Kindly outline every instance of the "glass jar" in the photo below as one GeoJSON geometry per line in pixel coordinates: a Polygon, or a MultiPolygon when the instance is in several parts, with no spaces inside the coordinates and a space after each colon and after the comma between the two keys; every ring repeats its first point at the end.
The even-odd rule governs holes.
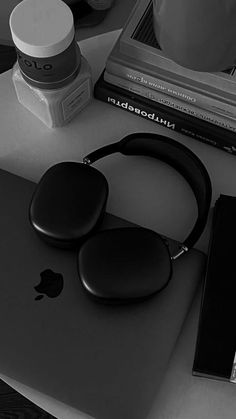
{"type": "Polygon", "coordinates": [[[91,72],[90,67],[83,56],[81,59],[81,66],[78,75],[70,84],[58,89],[40,89],[33,86],[26,82],[23,77],[18,62],[14,65],[12,77],[18,99],[21,104],[29,110],[50,128],[62,126],[67,123],[88,104],[91,98],[91,72]]]}
{"type": "Polygon", "coordinates": [[[85,58],[81,55],[79,47],[75,40],[73,16],[69,7],[62,0],[23,0],[13,11],[10,18],[10,26],[17,53],[17,61],[13,68],[12,78],[19,102],[46,124],[49,128],[63,126],[68,122],[89,103],[92,93],[91,69],[85,58]]]}

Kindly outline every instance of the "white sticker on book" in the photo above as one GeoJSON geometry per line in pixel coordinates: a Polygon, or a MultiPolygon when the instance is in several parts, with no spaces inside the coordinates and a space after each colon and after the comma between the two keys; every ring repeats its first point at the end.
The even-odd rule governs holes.
{"type": "Polygon", "coordinates": [[[89,99],[90,97],[90,81],[91,80],[87,79],[74,91],[65,98],[62,102],[62,106],[63,116],[65,120],[72,116],[71,115],[80,110],[89,99]]]}
{"type": "Polygon", "coordinates": [[[236,383],[236,352],[235,354],[233,364],[231,372],[230,382],[235,383],[236,383]]]}

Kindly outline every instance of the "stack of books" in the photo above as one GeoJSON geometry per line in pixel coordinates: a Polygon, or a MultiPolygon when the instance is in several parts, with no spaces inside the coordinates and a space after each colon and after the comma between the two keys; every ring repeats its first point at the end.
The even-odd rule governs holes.
{"type": "Polygon", "coordinates": [[[94,89],[94,96],[99,99],[119,108],[152,121],[165,127],[182,133],[236,155],[236,68],[232,67],[221,72],[212,73],[195,71],[181,66],[173,61],[164,54],[158,43],[153,30],[153,11],[152,0],[142,0],[137,2],[120,36],[107,59],[105,69],[96,83],[94,89]]]}

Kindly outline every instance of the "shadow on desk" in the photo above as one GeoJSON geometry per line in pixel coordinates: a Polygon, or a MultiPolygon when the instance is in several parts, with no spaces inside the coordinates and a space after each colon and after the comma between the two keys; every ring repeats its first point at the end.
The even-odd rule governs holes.
{"type": "Polygon", "coordinates": [[[15,48],[10,46],[0,45],[0,73],[2,73],[8,70],[13,66],[16,61],[16,55],[15,48]]]}
{"type": "Polygon", "coordinates": [[[55,417],[46,412],[31,402],[13,389],[1,380],[0,381],[0,418],[22,417],[29,417],[32,419],[55,419],[55,417]]]}

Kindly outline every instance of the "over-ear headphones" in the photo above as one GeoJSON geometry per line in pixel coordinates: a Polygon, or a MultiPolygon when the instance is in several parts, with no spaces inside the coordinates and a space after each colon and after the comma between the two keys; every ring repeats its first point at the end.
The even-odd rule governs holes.
{"type": "Polygon", "coordinates": [[[51,167],[42,177],[33,195],[29,211],[30,222],[41,238],[56,246],[65,247],[78,246],[78,272],[82,285],[89,295],[103,302],[115,304],[140,301],[157,293],[164,289],[170,281],[172,274],[172,261],[184,254],[194,245],[204,230],[210,206],[212,191],[210,178],[205,167],[199,158],[185,146],[167,137],[151,133],[134,133],[115,143],[104,146],[90,153],[83,159],[83,163],[71,162],[62,162],[51,167]],[[198,217],[191,231],[175,254],[171,255],[166,241],[157,233],[147,228],[139,227],[118,228],[100,231],[96,231],[104,215],[108,196],[108,184],[104,175],[92,165],[96,160],[117,152],[127,155],[139,155],[152,157],[163,161],[175,168],[185,178],[192,188],[197,202],[198,212],[198,217]]]}

